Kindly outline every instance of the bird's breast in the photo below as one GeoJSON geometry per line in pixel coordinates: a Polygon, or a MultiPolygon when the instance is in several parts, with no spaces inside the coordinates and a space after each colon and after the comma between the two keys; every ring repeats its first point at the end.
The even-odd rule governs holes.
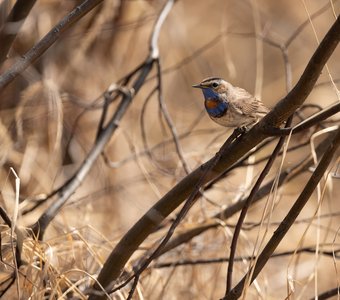
{"type": "Polygon", "coordinates": [[[205,107],[209,115],[215,118],[217,118],[221,117],[225,115],[228,109],[228,103],[221,101],[217,99],[211,98],[209,98],[205,100],[205,107]]]}

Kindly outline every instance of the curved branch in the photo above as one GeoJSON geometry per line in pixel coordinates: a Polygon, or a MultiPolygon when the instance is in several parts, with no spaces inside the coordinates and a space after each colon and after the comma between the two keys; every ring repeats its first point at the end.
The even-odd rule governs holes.
{"type": "MultiPolygon", "coordinates": [[[[109,142],[113,134],[118,127],[120,121],[124,115],[136,94],[141,89],[157,58],[156,55],[158,47],[156,43],[158,38],[160,29],[173,4],[174,0],[169,0],[162,11],[155,25],[153,33],[150,42],[150,52],[146,60],[133,71],[127,75],[121,81],[126,84],[130,80],[132,76],[138,74],[135,79],[130,90],[127,90],[121,93],[121,101],[118,106],[117,109],[105,128],[100,128],[96,138],[95,144],[79,168],[75,173],[61,188],[57,190],[57,198],[46,210],[32,227],[33,233],[38,236],[39,239],[42,239],[46,229],[65,203],[79,186],[83,181],[91,169],[93,165],[102,152],[107,143],[109,142]]],[[[89,0],[83,3],[83,6],[86,3],[98,3],[103,0],[89,0]]],[[[66,17],[58,24],[62,24],[67,21],[70,22],[66,17]]],[[[109,86],[108,93],[112,93],[112,87],[109,86]]],[[[104,107],[102,119],[105,118],[105,107],[104,107]]],[[[100,122],[101,127],[103,122],[101,120],[100,122]]],[[[77,8],[73,12],[77,13],[77,8]]],[[[0,89],[1,87],[1,77],[0,79],[0,89]]],[[[35,46],[31,49],[34,50],[35,46]]]]}
{"type": "Polygon", "coordinates": [[[122,99],[115,113],[112,117],[108,124],[98,135],[94,145],[80,167],[75,173],[57,193],[58,197],[41,216],[38,220],[32,227],[33,232],[36,234],[41,241],[47,227],[65,203],[79,186],[83,181],[91,169],[93,165],[102,152],[107,143],[109,142],[113,134],[118,127],[120,121],[124,115],[136,94],[140,89],[151,70],[154,62],[152,58],[147,58],[144,65],[134,83],[131,90],[132,92],[123,94],[122,99]]]}
{"type": "Polygon", "coordinates": [[[238,139],[223,151],[218,161],[213,158],[199,167],[183,179],[165,195],[138,220],[119,242],[109,256],[99,276],[99,282],[106,288],[110,287],[119,276],[126,263],[134,252],[150,233],[194,191],[196,185],[211,166],[214,163],[214,167],[207,174],[202,184],[205,184],[216,177],[236,162],[255,146],[268,136],[265,132],[265,128],[280,125],[301,106],[311,91],[324,66],[338,44],[340,37],[340,16],[326,35],[313,55],[300,79],[291,92],[278,103],[268,115],[264,118],[245,135],[238,139]]]}
{"type": "Polygon", "coordinates": [[[261,123],[271,126],[277,126],[281,124],[297,109],[300,107],[312,90],[320,74],[328,59],[332,54],[339,42],[340,38],[340,16],[339,16],[322,41],[313,55],[299,80],[292,90],[275,106],[274,110],[263,119],[261,123]]]}

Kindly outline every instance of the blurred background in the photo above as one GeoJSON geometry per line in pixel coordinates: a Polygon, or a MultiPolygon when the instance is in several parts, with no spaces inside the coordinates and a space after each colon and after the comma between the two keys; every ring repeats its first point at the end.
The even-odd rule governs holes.
{"type": "MultiPolygon", "coordinates": [[[[1,93],[0,110],[0,170],[1,204],[12,217],[15,192],[14,177],[9,168],[14,168],[20,179],[20,208],[18,222],[23,228],[32,225],[51,202],[47,203],[28,213],[21,214],[38,200],[59,187],[76,172],[94,143],[103,104],[102,95],[108,87],[137,67],[148,55],[150,34],[164,1],[123,1],[107,0],[75,24],[35,63],[1,93]]],[[[231,132],[211,121],[204,110],[202,93],[190,87],[208,76],[221,77],[259,97],[269,107],[273,107],[298,80],[320,41],[334,22],[340,10],[339,1],[319,0],[295,1],[291,0],[207,1],[180,0],[175,3],[161,30],[159,42],[164,101],[178,136],[182,153],[189,170],[193,170],[214,155],[231,132]]],[[[25,260],[30,261],[38,246],[40,255],[49,263],[49,274],[55,276],[55,292],[60,296],[69,284],[67,280],[56,280],[62,277],[74,282],[82,279],[91,280],[87,273],[95,275],[116,243],[139,218],[186,174],[156,96],[147,97],[156,85],[155,69],[132,103],[105,151],[105,157],[98,160],[85,180],[50,225],[42,243],[29,239],[24,243],[25,260]]],[[[246,299],[285,299],[291,291],[293,299],[306,299],[339,285],[338,258],[311,252],[274,257],[248,291],[246,299]]],[[[209,263],[165,268],[152,268],[141,277],[140,291],[145,299],[217,299],[224,294],[227,263],[209,263]]],[[[337,248],[339,223],[339,178],[332,176],[338,162],[334,162],[332,171],[324,186],[320,218],[311,219],[316,213],[318,198],[316,193],[298,218],[302,221],[295,225],[279,247],[278,252],[295,250],[302,247],[315,248],[317,244],[331,253],[337,248]]],[[[236,253],[238,257],[253,255],[262,239],[266,242],[299,194],[312,172],[305,173],[284,185],[269,203],[266,198],[252,206],[246,220],[250,224],[260,223],[267,202],[272,206],[262,227],[256,226],[242,232],[236,253]]],[[[262,163],[246,168],[239,168],[217,184],[198,201],[177,230],[180,232],[211,219],[213,215],[246,195],[263,167],[262,163]]],[[[2,74],[81,1],[40,0],[36,3],[18,35],[7,59],[1,68],[2,74]]],[[[238,218],[236,214],[216,228],[208,231],[161,257],[157,262],[174,262],[184,259],[210,259],[228,256],[233,230],[238,218]]],[[[339,47],[330,59],[306,103],[325,107],[339,100],[336,89],[340,78],[339,47]]],[[[311,152],[310,131],[291,137],[289,147],[305,141],[307,145],[287,154],[283,162],[283,168],[296,164],[311,152]]],[[[42,299],[44,294],[41,285],[24,280],[23,300],[32,294],[34,299],[42,299]]],[[[235,284],[246,273],[248,260],[241,260],[235,264],[234,277],[235,284]]],[[[150,246],[164,235],[169,224],[165,223],[140,249],[150,246]]],[[[0,5],[2,23],[15,1],[3,0],[0,5]]],[[[255,160],[272,153],[274,143],[250,159],[255,160]]],[[[278,159],[267,179],[273,179],[278,173],[282,159],[278,159]]],[[[302,112],[305,118],[318,110],[311,106],[302,112]]],[[[32,281],[41,282],[42,276],[36,269],[32,281]]],[[[333,122],[325,123],[324,128],[339,124],[334,116],[333,122]]],[[[2,226],[3,235],[8,237],[9,228],[2,226]]],[[[2,265],[2,278],[6,277],[7,268],[2,265]]],[[[114,113],[117,103],[112,103],[110,113],[114,113]]],[[[315,140],[316,144],[323,137],[321,133],[315,140]]]]}

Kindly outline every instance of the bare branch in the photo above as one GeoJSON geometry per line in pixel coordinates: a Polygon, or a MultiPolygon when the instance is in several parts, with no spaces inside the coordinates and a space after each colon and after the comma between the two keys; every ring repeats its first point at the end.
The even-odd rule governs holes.
{"type": "Polygon", "coordinates": [[[131,92],[124,94],[118,107],[115,113],[109,121],[107,126],[98,134],[95,144],[80,167],[70,179],[57,192],[58,197],[41,216],[37,222],[32,227],[33,232],[41,239],[42,239],[47,227],[64,204],[70,197],[83,181],[91,169],[98,156],[100,156],[104,148],[109,141],[115,131],[118,127],[120,121],[127,110],[137,92],[139,91],[152,68],[153,64],[153,59],[147,58],[142,69],[140,70],[140,74],[136,79],[131,89],[131,92]]]}
{"type": "Polygon", "coordinates": [[[160,108],[163,115],[171,132],[178,156],[186,173],[188,174],[190,173],[190,169],[186,161],[185,160],[181,145],[180,144],[176,128],[167,109],[166,105],[164,101],[163,96],[162,79],[161,64],[159,59],[157,59],[157,68],[158,90],[158,99],[160,108]]]}
{"type": "MultiPolygon", "coordinates": [[[[189,241],[196,236],[201,234],[210,229],[220,226],[220,221],[210,221],[188,230],[181,233],[176,236],[165,246],[160,255],[161,255],[189,241]]],[[[297,164],[282,171],[279,178],[278,183],[279,188],[283,183],[288,182],[292,180],[313,164],[313,160],[310,154],[304,160],[303,158],[302,162],[297,164]]],[[[247,201],[247,197],[246,197],[229,206],[220,212],[211,217],[210,219],[215,220],[222,220],[224,221],[232,216],[241,210],[247,201]]],[[[259,189],[253,201],[253,204],[257,202],[264,197],[269,194],[275,180],[271,180],[259,189]]],[[[322,141],[318,146],[316,150],[316,153],[321,156],[325,151],[330,144],[334,137],[334,133],[332,133],[322,141]]]]}
{"type": "Polygon", "coordinates": [[[298,198],[282,222],[278,227],[271,238],[268,242],[259,256],[254,267],[250,269],[240,282],[223,298],[227,300],[238,299],[241,295],[246,281],[249,276],[251,276],[251,282],[255,279],[267,262],[294,222],[306,204],[328,167],[332,159],[335,152],[340,144],[340,128],[339,128],[333,141],[324,154],[321,160],[298,198]]]}
{"type": "Polygon", "coordinates": [[[165,5],[154,26],[150,42],[150,57],[156,60],[159,56],[159,52],[158,43],[160,31],[164,22],[171,10],[174,4],[175,0],[168,0],[165,5]]]}
{"type": "Polygon", "coordinates": [[[312,89],[322,69],[338,44],[340,36],[340,16],[324,38],[310,60],[302,76],[291,92],[277,104],[269,114],[265,117],[245,135],[224,149],[218,162],[213,158],[195,170],[183,179],[151,208],[149,210],[125,235],[116,246],[109,256],[99,277],[104,287],[112,286],[112,282],[117,279],[127,261],[138,247],[155,228],[195,190],[197,183],[201,181],[203,174],[210,170],[205,179],[202,184],[209,182],[229,168],[255,146],[268,136],[263,129],[270,127],[279,125],[295,112],[295,110],[301,106],[312,89]],[[211,165],[215,166],[210,171],[211,165]]]}
{"type": "MultiPolygon", "coordinates": [[[[328,299],[332,297],[340,294],[340,288],[338,287],[336,287],[334,288],[324,292],[323,293],[318,295],[317,299],[320,300],[324,300],[328,299]]],[[[312,300],[316,298],[314,297],[312,298],[310,299],[312,300]]]]}
{"type": "MultiPolygon", "coordinates": [[[[177,261],[170,262],[156,263],[151,267],[155,268],[165,268],[181,266],[205,264],[221,263],[226,262],[230,262],[230,257],[219,257],[221,258],[201,259],[181,259],[177,261]]],[[[275,258],[289,255],[302,253],[315,254],[315,247],[305,247],[297,249],[282,252],[274,253],[270,258],[275,258]]],[[[250,261],[257,258],[254,256],[241,256],[239,257],[235,257],[234,260],[236,262],[241,262],[245,260],[250,261]]],[[[320,254],[326,256],[333,257],[333,252],[331,251],[320,250],[320,254]]],[[[340,249],[336,249],[336,253],[340,251],[340,249]]],[[[324,245],[321,244],[320,247],[324,245]]]]}
{"type": "Polygon", "coordinates": [[[305,120],[291,128],[282,128],[284,129],[272,127],[274,128],[267,128],[264,130],[268,130],[269,135],[279,135],[277,136],[289,135],[292,131],[292,135],[293,134],[300,132],[320,123],[322,121],[334,115],[340,111],[340,104],[337,100],[337,102],[311,116],[305,120]]]}
{"type": "Polygon", "coordinates": [[[6,20],[6,23],[2,27],[0,33],[0,67],[6,59],[9,51],[12,45],[26,18],[35,4],[36,0],[17,0],[10,13],[6,20]]]}
{"type": "MultiPolygon", "coordinates": [[[[236,254],[236,248],[239,235],[248,210],[252,203],[263,181],[269,172],[275,161],[286,139],[281,137],[278,142],[272,154],[268,160],[265,166],[252,189],[247,199],[244,204],[235,229],[230,247],[230,261],[228,265],[227,277],[226,284],[226,291],[225,296],[231,290],[232,286],[232,282],[233,266],[234,258],[236,254]]],[[[292,121],[292,117],[291,116],[287,122],[286,127],[289,127],[292,121]]]]}
{"type": "Polygon", "coordinates": [[[4,88],[10,83],[19,75],[29,66],[33,63],[50,47],[58,40],[62,33],[68,29],[80,19],[93,9],[104,0],[86,0],[74,9],[66,16],[53,28],[33,47],[16,62],[10,69],[0,76],[0,91],[4,88]]]}

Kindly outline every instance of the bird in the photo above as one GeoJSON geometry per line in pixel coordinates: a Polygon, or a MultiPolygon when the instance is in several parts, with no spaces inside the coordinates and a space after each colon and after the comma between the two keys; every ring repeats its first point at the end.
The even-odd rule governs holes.
{"type": "Polygon", "coordinates": [[[237,128],[247,131],[253,126],[269,112],[269,110],[260,100],[256,98],[244,89],[235,86],[221,78],[217,77],[210,77],[203,80],[201,83],[193,85],[192,87],[201,89],[203,93],[205,101],[205,108],[210,118],[218,124],[226,127],[237,128]]]}

